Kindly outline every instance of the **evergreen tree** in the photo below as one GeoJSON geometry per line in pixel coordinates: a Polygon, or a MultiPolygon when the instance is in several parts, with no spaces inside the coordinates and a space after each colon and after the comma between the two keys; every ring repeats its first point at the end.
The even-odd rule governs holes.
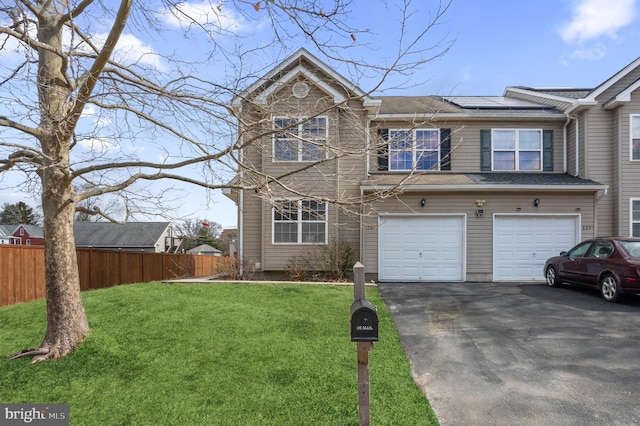
{"type": "Polygon", "coordinates": [[[33,209],[23,202],[19,202],[14,204],[5,203],[1,212],[0,213],[0,223],[7,225],[18,225],[22,224],[31,225],[38,225],[38,218],[33,209]]]}

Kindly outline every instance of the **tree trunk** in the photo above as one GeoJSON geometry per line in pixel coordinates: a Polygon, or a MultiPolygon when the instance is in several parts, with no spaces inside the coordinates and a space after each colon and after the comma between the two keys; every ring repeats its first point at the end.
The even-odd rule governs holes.
{"type": "Polygon", "coordinates": [[[34,363],[49,359],[60,358],[72,352],[84,339],[90,331],[81,296],[79,274],[73,229],[73,221],[76,202],[71,183],[65,170],[52,166],[45,170],[42,177],[43,189],[42,204],[44,215],[46,299],[47,311],[47,328],[45,336],[39,348],[22,350],[9,359],[31,356],[34,363]]]}
{"type": "Polygon", "coordinates": [[[77,198],[72,185],[72,176],[70,164],[70,151],[73,128],[69,126],[75,117],[68,117],[69,105],[73,105],[72,91],[65,75],[67,63],[56,51],[62,52],[62,41],[63,25],[58,7],[67,11],[66,1],[45,2],[39,15],[38,40],[54,48],[54,50],[39,48],[38,79],[39,105],[40,109],[39,140],[43,154],[40,174],[42,185],[42,201],[45,242],[45,272],[47,315],[47,329],[44,339],[39,348],[21,351],[10,358],[33,356],[32,362],[62,357],[74,350],[90,332],[81,297],[78,266],[73,231],[73,221],[77,198]]]}
{"type": "Polygon", "coordinates": [[[47,330],[40,348],[48,352],[33,358],[33,362],[64,356],[74,350],[84,339],[89,332],[89,328],[81,297],[79,275],[73,228],[75,204],[71,182],[64,178],[64,174],[54,168],[43,175],[43,192],[42,205],[44,210],[46,303],[47,307],[47,330]]]}

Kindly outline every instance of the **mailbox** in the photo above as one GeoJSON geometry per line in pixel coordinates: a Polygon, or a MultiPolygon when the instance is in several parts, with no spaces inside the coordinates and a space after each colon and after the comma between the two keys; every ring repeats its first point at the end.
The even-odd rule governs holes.
{"type": "Polygon", "coordinates": [[[378,318],[376,310],[370,302],[364,299],[358,299],[351,306],[350,312],[351,314],[351,341],[360,342],[369,342],[378,341],[378,318]]]}

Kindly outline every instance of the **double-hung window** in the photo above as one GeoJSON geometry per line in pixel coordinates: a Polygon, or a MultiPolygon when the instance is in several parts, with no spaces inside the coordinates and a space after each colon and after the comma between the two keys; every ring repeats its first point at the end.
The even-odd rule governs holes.
{"type": "Polygon", "coordinates": [[[542,170],[543,147],[543,134],[542,130],[528,129],[492,129],[492,157],[493,170],[514,171],[518,170],[525,171],[538,171],[542,170]]]}
{"type": "Polygon", "coordinates": [[[273,211],[273,243],[278,244],[284,243],[291,244],[326,244],[327,240],[327,203],[311,200],[284,200],[276,202],[273,211]]]}
{"type": "Polygon", "coordinates": [[[273,141],[273,155],[274,161],[281,162],[312,162],[322,160],[326,158],[326,145],[328,137],[328,121],[327,117],[322,116],[313,118],[297,117],[275,117],[273,122],[275,133],[273,141]]]}
{"type": "Polygon", "coordinates": [[[389,142],[388,152],[389,170],[393,171],[398,170],[404,171],[411,170],[439,170],[440,158],[440,129],[432,129],[396,130],[390,129],[388,134],[389,142]]]}
{"type": "Polygon", "coordinates": [[[631,237],[640,237],[640,199],[631,199],[631,237]]]}
{"type": "Polygon", "coordinates": [[[630,115],[630,160],[640,160],[640,115],[630,115]]]}

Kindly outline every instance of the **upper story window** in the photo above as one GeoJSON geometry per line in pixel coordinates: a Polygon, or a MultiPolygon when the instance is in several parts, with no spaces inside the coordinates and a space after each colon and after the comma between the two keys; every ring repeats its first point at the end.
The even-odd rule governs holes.
{"type": "Polygon", "coordinates": [[[327,203],[310,200],[284,200],[276,203],[273,209],[273,240],[274,244],[282,243],[297,244],[326,244],[327,240],[327,203]]]}
{"type": "Polygon", "coordinates": [[[492,129],[490,130],[481,130],[481,171],[553,171],[553,131],[537,129],[492,129]]]}
{"type": "Polygon", "coordinates": [[[25,231],[24,228],[20,228],[19,233],[20,236],[24,236],[25,235],[25,231]]]}
{"type": "Polygon", "coordinates": [[[274,161],[281,162],[311,162],[326,159],[326,152],[325,148],[328,137],[328,118],[323,116],[321,117],[308,118],[302,117],[275,117],[273,121],[274,127],[276,131],[273,142],[273,155],[274,161]]]}
{"type": "Polygon", "coordinates": [[[542,130],[511,130],[493,129],[492,134],[493,170],[516,170],[537,171],[542,170],[542,130]]]}
{"type": "Polygon", "coordinates": [[[414,130],[389,130],[389,170],[429,170],[434,169],[438,171],[440,138],[439,130],[433,129],[416,129],[414,130]]]}
{"type": "Polygon", "coordinates": [[[399,171],[424,170],[451,170],[450,160],[451,146],[450,129],[378,129],[379,135],[384,142],[378,154],[378,166],[380,170],[399,171]]]}
{"type": "Polygon", "coordinates": [[[631,237],[640,237],[640,199],[631,199],[631,237]]]}
{"type": "Polygon", "coordinates": [[[640,115],[630,115],[630,156],[631,160],[640,160],[640,115]]]}

